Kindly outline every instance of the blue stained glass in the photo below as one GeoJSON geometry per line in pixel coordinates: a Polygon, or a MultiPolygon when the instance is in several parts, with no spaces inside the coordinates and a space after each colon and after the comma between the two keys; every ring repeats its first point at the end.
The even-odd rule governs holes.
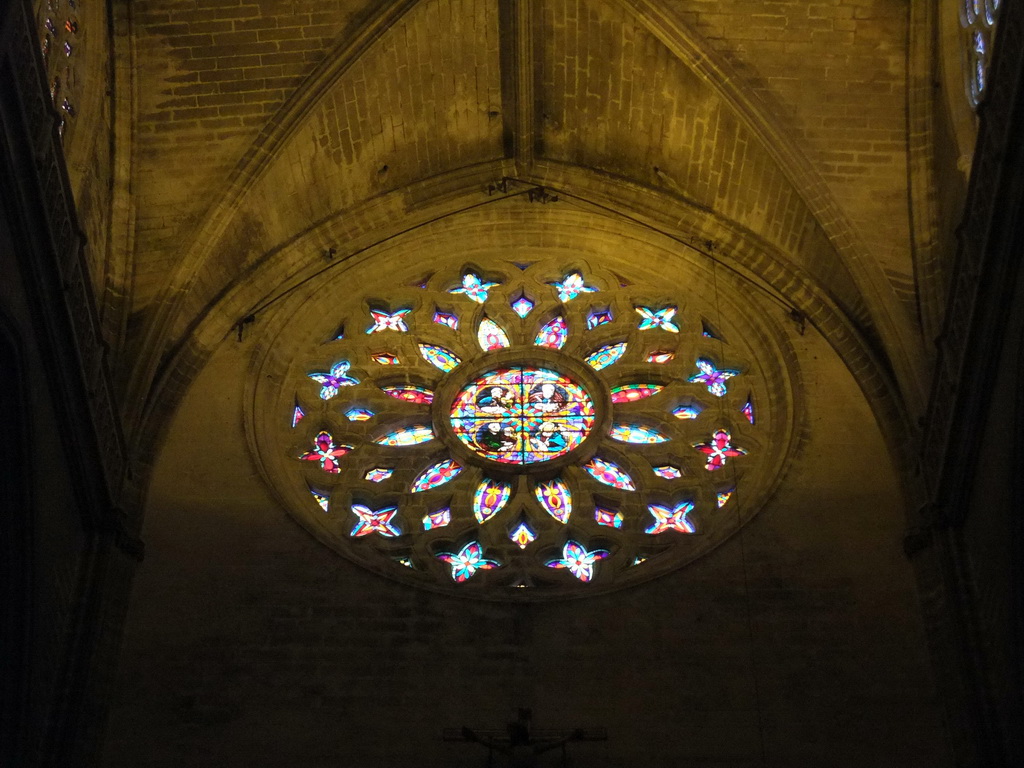
{"type": "Polygon", "coordinates": [[[535,305],[534,302],[522,295],[512,303],[511,306],[513,310],[519,317],[524,318],[531,312],[535,305]]]}
{"type": "Polygon", "coordinates": [[[446,373],[456,368],[461,363],[461,359],[451,351],[441,346],[421,343],[418,345],[421,355],[425,360],[446,373]]]}
{"type": "Polygon", "coordinates": [[[534,343],[538,346],[559,350],[566,344],[568,333],[568,326],[564,317],[558,315],[546,323],[539,331],[534,343]]]}
{"type": "Polygon", "coordinates": [[[619,360],[625,352],[627,347],[626,341],[614,344],[605,345],[586,357],[585,362],[596,370],[601,370],[613,364],[619,360]]]}

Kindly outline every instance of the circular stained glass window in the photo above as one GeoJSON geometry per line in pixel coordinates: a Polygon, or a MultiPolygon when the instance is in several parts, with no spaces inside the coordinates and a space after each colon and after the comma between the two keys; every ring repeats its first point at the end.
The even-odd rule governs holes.
{"type": "Polygon", "coordinates": [[[787,453],[786,383],[778,367],[764,369],[747,338],[769,345],[763,312],[706,305],[696,291],[682,296],[658,286],[657,275],[626,277],[588,266],[568,269],[553,259],[530,265],[490,263],[487,274],[454,262],[425,278],[412,272],[390,275],[385,287],[357,271],[330,290],[349,297],[338,313],[312,322],[299,303],[276,348],[295,350],[286,370],[272,356],[258,377],[259,446],[274,446],[261,454],[297,518],[323,541],[371,569],[419,585],[515,599],[565,595],[643,580],[676,567],[713,548],[753,514],[763,493],[774,483],[773,458],[787,453]],[[349,296],[352,285],[365,285],[366,293],[349,296]]]}
{"type": "Polygon", "coordinates": [[[461,390],[451,409],[451,426],[458,439],[481,457],[506,464],[530,464],[547,461],[570,452],[583,442],[594,426],[596,406],[585,388],[569,377],[547,368],[516,366],[491,371],[473,380],[461,390]]]}

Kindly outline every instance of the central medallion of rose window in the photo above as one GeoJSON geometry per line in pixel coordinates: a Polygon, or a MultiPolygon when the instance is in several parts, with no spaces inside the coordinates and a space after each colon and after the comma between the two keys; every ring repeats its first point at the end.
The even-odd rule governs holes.
{"type": "Polygon", "coordinates": [[[451,427],[458,439],[481,457],[501,463],[523,465],[547,461],[572,451],[586,439],[595,424],[595,408],[593,400],[584,387],[569,377],[551,369],[528,366],[515,366],[490,371],[473,380],[460,391],[451,409],[451,427]]]}

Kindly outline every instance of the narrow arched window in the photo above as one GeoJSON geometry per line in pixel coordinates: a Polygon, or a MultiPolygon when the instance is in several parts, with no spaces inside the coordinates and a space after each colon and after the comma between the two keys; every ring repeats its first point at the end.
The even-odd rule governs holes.
{"type": "Polygon", "coordinates": [[[62,140],[76,115],[81,91],[78,67],[82,52],[84,30],[80,28],[78,9],[79,0],[42,0],[36,6],[41,51],[46,70],[51,99],[60,116],[59,133],[62,140]]]}
{"type": "Polygon", "coordinates": [[[991,58],[995,31],[1002,0],[962,0],[960,17],[964,35],[964,70],[966,95],[973,108],[977,108],[984,98],[987,88],[988,69],[991,58]]]}

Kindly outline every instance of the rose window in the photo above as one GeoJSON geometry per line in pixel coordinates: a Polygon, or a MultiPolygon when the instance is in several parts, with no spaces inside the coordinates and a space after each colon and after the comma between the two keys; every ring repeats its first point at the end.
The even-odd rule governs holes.
{"type": "Polygon", "coordinates": [[[529,598],[625,584],[669,570],[719,543],[757,509],[744,493],[761,494],[772,478],[765,457],[776,443],[771,416],[761,407],[781,385],[757,363],[750,347],[693,297],[667,294],[600,270],[572,269],[552,273],[549,264],[487,271],[459,265],[383,295],[370,288],[319,341],[310,334],[285,371],[259,377],[290,382],[273,396],[277,413],[287,407],[288,420],[267,419],[276,446],[274,479],[297,518],[323,540],[356,561],[394,578],[467,593],[529,598]]]}

